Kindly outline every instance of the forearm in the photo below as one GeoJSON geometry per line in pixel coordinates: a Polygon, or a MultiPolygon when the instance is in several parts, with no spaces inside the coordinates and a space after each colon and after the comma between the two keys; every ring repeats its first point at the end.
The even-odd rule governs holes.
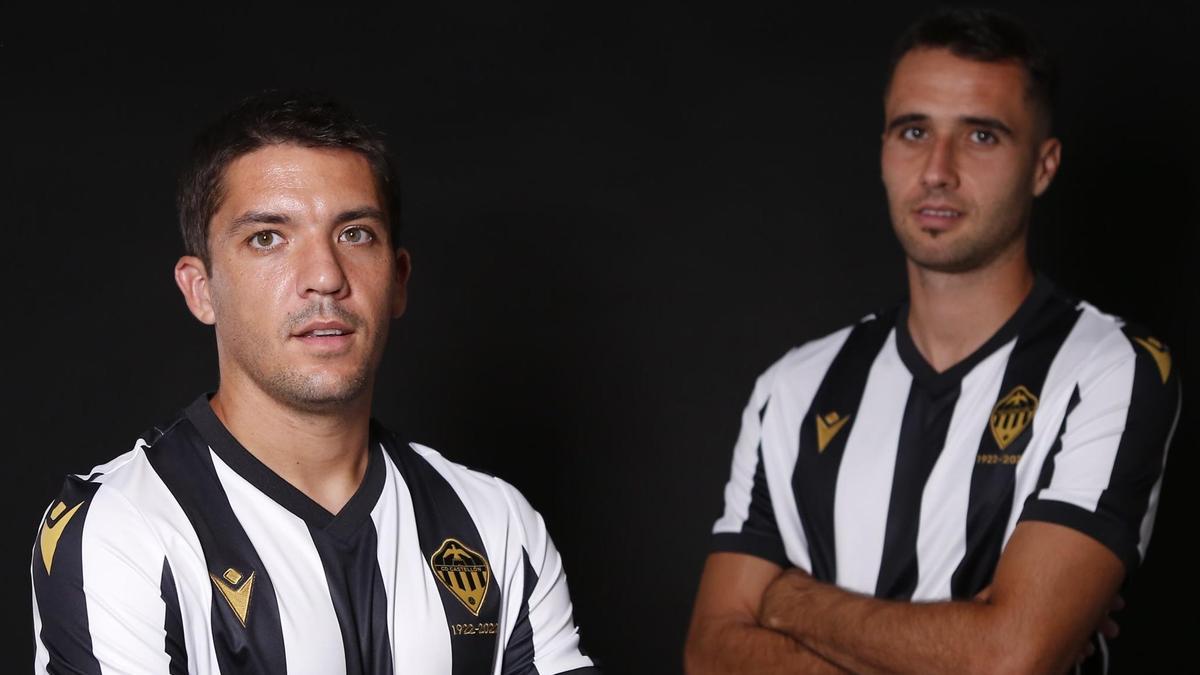
{"type": "Polygon", "coordinates": [[[911,603],[880,600],[847,592],[833,586],[815,583],[802,590],[803,597],[783,608],[770,611],[762,617],[766,625],[787,635],[823,657],[837,662],[856,672],[960,673],[1008,670],[1007,658],[1013,653],[1004,636],[1012,634],[1010,628],[1001,624],[1006,618],[988,603],[966,602],[911,603]]]}
{"type": "Polygon", "coordinates": [[[731,620],[720,622],[709,622],[705,625],[695,627],[689,638],[685,654],[685,669],[688,675],[716,675],[753,673],[764,675],[775,675],[807,673],[824,675],[848,672],[815,653],[787,635],[752,623],[731,620]]]}

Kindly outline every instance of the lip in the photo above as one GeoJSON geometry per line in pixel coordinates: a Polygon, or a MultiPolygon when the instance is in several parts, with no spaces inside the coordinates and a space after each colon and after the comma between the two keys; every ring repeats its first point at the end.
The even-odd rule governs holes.
{"type": "Polygon", "coordinates": [[[349,325],[336,321],[315,321],[305,324],[292,333],[291,337],[306,345],[317,348],[323,351],[339,351],[348,346],[352,342],[355,332],[349,325]]]}
{"type": "Polygon", "coordinates": [[[913,209],[911,213],[924,230],[943,231],[949,229],[959,223],[966,215],[965,211],[952,205],[943,203],[923,203],[913,209]]]}

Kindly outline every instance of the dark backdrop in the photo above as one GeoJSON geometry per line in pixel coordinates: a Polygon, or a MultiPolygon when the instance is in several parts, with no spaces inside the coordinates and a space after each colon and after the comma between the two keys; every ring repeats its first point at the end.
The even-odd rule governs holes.
{"type": "MultiPolygon", "coordinates": [[[[170,277],[180,249],[172,205],[174,177],[194,132],[237,99],[268,86],[319,88],[342,97],[389,134],[404,174],[406,238],[415,260],[410,311],[397,325],[377,389],[377,416],[458,461],[505,476],[541,510],[564,556],[586,645],[614,673],[677,672],[692,598],[721,496],[742,406],[757,374],[792,345],[818,337],[903,296],[902,261],[890,231],[877,166],[884,64],[893,37],[928,4],[877,9],[850,2],[817,9],[790,2],[703,12],[685,6],[624,9],[601,3],[446,5],[375,12],[208,10],[179,14],[116,13],[102,6],[0,20],[3,252],[6,510],[4,657],[19,671],[31,661],[28,560],[38,518],[67,472],[81,472],[127,449],[140,431],[217,384],[212,333],[189,316],[170,277]]],[[[1063,170],[1036,212],[1032,247],[1041,270],[1103,309],[1153,325],[1194,384],[1198,220],[1196,16],[1142,2],[1112,10],[1033,3],[1015,6],[1061,53],[1065,78],[1057,126],[1065,145],[1063,170]]],[[[1130,670],[1169,670],[1194,649],[1196,592],[1188,548],[1197,433],[1186,393],[1185,412],[1168,467],[1156,537],[1130,595],[1115,656],[1130,670]]]]}

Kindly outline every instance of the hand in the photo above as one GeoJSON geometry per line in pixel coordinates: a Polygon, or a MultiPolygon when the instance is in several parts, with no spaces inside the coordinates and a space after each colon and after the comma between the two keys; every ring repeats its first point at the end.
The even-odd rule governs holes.
{"type": "MultiPolygon", "coordinates": [[[[1111,615],[1125,608],[1125,602],[1119,594],[1114,597],[1107,613],[1101,619],[1094,632],[1098,632],[1107,639],[1114,639],[1120,634],[1119,626],[1111,615]]],[[[1094,643],[1089,639],[1076,659],[1076,665],[1080,664],[1095,653],[1094,643]]]]}
{"type": "Polygon", "coordinates": [[[806,572],[799,568],[792,567],[784,571],[770,583],[764,592],[758,614],[758,622],[763,627],[784,632],[787,616],[793,616],[804,610],[800,609],[806,589],[818,583],[806,572]]]}

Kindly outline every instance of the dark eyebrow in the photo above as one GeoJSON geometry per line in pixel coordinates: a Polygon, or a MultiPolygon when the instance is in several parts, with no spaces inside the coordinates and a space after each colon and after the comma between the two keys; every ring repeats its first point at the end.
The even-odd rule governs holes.
{"type": "Polygon", "coordinates": [[[889,132],[899,127],[908,125],[917,122],[923,122],[929,119],[928,115],[917,113],[908,113],[899,116],[891,120],[885,130],[889,132]]]}
{"type": "Polygon", "coordinates": [[[370,219],[374,219],[383,222],[387,222],[382,211],[373,207],[362,207],[341,212],[334,220],[335,224],[338,225],[357,220],[370,219]]]}
{"type": "Polygon", "coordinates": [[[999,132],[1011,138],[1014,135],[1012,129],[998,119],[986,117],[969,117],[962,118],[962,121],[969,125],[988,129],[999,132]]]}
{"type": "Polygon", "coordinates": [[[237,230],[247,225],[254,224],[285,224],[289,222],[289,218],[286,215],[272,212],[256,211],[248,211],[232,221],[231,230],[237,230]]]}

